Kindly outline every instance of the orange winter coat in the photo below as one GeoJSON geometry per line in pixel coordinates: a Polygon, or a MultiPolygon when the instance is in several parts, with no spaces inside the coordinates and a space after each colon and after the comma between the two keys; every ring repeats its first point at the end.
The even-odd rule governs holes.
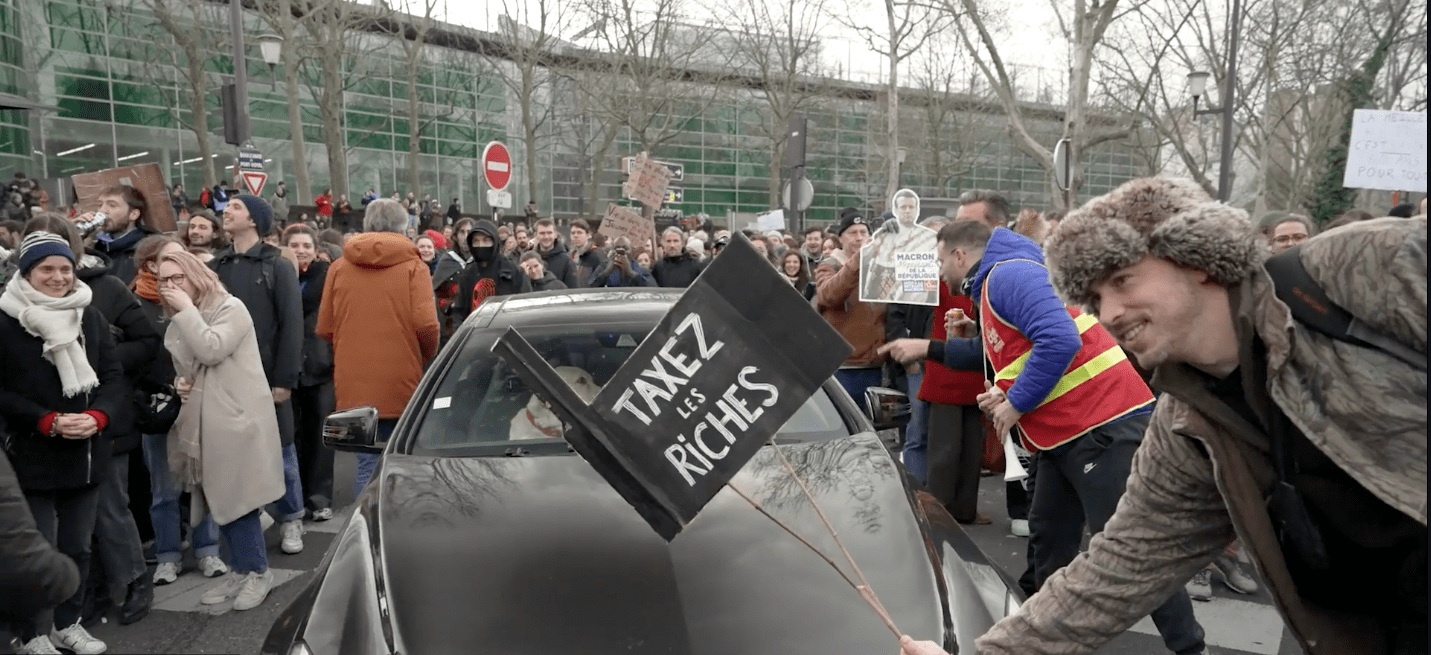
{"type": "Polygon", "coordinates": [[[398,418],[416,389],[426,363],[438,353],[439,331],[429,270],[421,260],[413,242],[396,233],[366,233],[354,237],[345,245],[343,257],[331,264],[322,297],[316,333],[333,344],[336,409],[346,409],[368,405],[377,407],[380,418],[398,418]]]}

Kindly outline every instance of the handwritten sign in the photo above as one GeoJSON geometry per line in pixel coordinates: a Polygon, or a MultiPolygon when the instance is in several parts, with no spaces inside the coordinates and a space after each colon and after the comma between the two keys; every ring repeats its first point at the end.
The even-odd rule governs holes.
{"type": "Polygon", "coordinates": [[[1427,150],[1426,113],[1370,110],[1355,110],[1344,179],[1344,187],[1391,190],[1426,192],[1426,156],[1427,150]]]}
{"type": "Polygon", "coordinates": [[[628,238],[633,246],[650,243],[654,240],[655,234],[654,222],[629,208],[609,203],[607,211],[597,232],[606,237],[610,241],[623,237],[628,238]]]}
{"type": "Polygon", "coordinates": [[[649,207],[659,208],[667,196],[666,191],[671,179],[671,170],[661,162],[650,159],[646,152],[641,152],[631,164],[629,178],[623,185],[623,194],[628,198],[636,200],[649,207]]]}
{"type": "Polygon", "coordinates": [[[171,232],[177,229],[176,220],[165,180],[158,164],[148,163],[139,165],[122,167],[75,175],[71,177],[76,196],[76,207],[80,213],[96,211],[100,208],[99,194],[105,189],[112,186],[122,184],[134,187],[145,199],[147,206],[143,220],[146,225],[161,232],[171,232]]]}
{"type": "Polygon", "coordinates": [[[566,439],[666,540],[673,539],[839,367],[853,348],[762,258],[742,235],[736,234],[731,243],[695,281],[587,406],[524,340],[509,331],[494,348],[564,421],[578,426],[565,432],[566,439]]]}
{"type": "Polygon", "coordinates": [[[784,230],[786,227],[786,219],[783,209],[777,209],[766,213],[758,215],[756,219],[756,228],[762,230],[784,230]]]}

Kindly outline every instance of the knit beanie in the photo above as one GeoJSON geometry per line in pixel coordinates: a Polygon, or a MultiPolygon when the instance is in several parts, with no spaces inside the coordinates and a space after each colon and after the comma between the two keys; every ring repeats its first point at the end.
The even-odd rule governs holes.
{"type": "Polygon", "coordinates": [[[435,230],[428,230],[423,233],[433,241],[435,248],[441,250],[447,248],[446,239],[442,233],[435,230]]]}
{"type": "Polygon", "coordinates": [[[855,225],[864,225],[868,226],[866,219],[855,209],[851,207],[847,207],[841,210],[836,235],[842,235],[848,229],[855,225]]]}
{"type": "Polygon", "coordinates": [[[26,275],[33,267],[46,258],[52,256],[63,256],[73,264],[75,260],[75,256],[69,242],[62,237],[52,233],[43,231],[38,231],[25,236],[20,246],[18,264],[21,277],[26,275]]]}
{"type": "Polygon", "coordinates": [[[1134,179],[1068,214],[1043,244],[1053,286],[1066,302],[1092,309],[1095,287],[1118,270],[1133,265],[1147,255],[1206,272],[1215,282],[1229,287],[1249,277],[1266,257],[1266,247],[1245,211],[1213,200],[1199,185],[1188,179],[1161,177],[1134,179]]]}
{"type": "Polygon", "coordinates": [[[240,201],[248,211],[260,236],[266,235],[271,231],[273,223],[273,212],[271,206],[264,200],[256,196],[248,194],[239,194],[232,197],[231,201],[240,201]]]}

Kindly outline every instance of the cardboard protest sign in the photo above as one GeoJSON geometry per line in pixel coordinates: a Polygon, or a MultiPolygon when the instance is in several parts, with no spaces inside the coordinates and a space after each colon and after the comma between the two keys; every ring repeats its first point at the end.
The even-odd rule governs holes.
{"type": "Polygon", "coordinates": [[[630,176],[623,186],[623,194],[628,198],[634,199],[651,208],[659,208],[666,198],[666,193],[671,177],[671,169],[662,163],[649,158],[646,152],[641,152],[631,164],[630,176]]]}
{"type": "Polygon", "coordinates": [[[76,207],[79,213],[96,211],[100,208],[99,194],[108,187],[121,184],[133,187],[143,196],[147,204],[144,221],[149,227],[162,232],[171,232],[177,229],[176,220],[165,180],[158,164],[148,163],[79,174],[71,177],[76,196],[76,207]]]}
{"type": "Polygon", "coordinates": [[[895,216],[876,231],[860,252],[859,299],[864,302],[914,304],[934,306],[938,304],[939,266],[937,248],[937,232],[917,223],[919,212],[919,198],[912,190],[902,189],[894,195],[891,204],[895,209],[895,216]]]}
{"type": "Polygon", "coordinates": [[[1426,113],[1370,110],[1355,109],[1344,178],[1344,187],[1426,192],[1426,156],[1427,150],[1426,113]]]}
{"type": "Polygon", "coordinates": [[[655,237],[655,227],[653,221],[630,208],[609,203],[607,211],[598,229],[598,233],[606,237],[610,241],[623,237],[628,238],[634,247],[638,247],[642,244],[651,244],[655,237]]]}
{"type": "Polygon", "coordinates": [[[588,406],[517,332],[510,331],[493,347],[568,426],[565,438],[667,541],[674,538],[839,367],[853,348],[761,257],[743,236],[738,236],[693,283],[588,406]]]}
{"type": "Polygon", "coordinates": [[[756,221],[756,225],[757,229],[766,230],[782,230],[786,229],[786,219],[783,209],[777,209],[770,212],[758,215],[756,221]]]}

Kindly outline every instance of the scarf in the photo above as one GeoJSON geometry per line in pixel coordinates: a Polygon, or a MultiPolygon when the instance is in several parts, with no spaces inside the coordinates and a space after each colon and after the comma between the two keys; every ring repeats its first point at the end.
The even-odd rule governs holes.
{"type": "MultiPolygon", "coordinates": [[[[179,418],[169,432],[166,443],[168,451],[168,461],[172,474],[183,488],[191,491],[202,488],[203,473],[202,468],[202,430],[201,413],[203,389],[198,378],[205,366],[196,362],[196,370],[187,372],[190,381],[194,386],[191,391],[192,402],[185,402],[179,418]]],[[[203,307],[197,307],[204,324],[212,326],[217,315],[229,296],[225,294],[211,294],[203,307]]]]}
{"type": "Polygon", "coordinates": [[[99,382],[87,358],[82,341],[82,321],[84,310],[91,302],[92,295],[89,287],[76,278],[73,293],[60,298],[53,298],[35,290],[25,277],[16,277],[6,287],[0,298],[0,309],[17,320],[28,333],[43,340],[42,356],[58,370],[64,397],[73,397],[96,388],[99,382]]]}
{"type": "Polygon", "coordinates": [[[161,302],[161,296],[158,289],[157,277],[151,272],[147,270],[141,270],[136,277],[133,286],[136,295],[144,299],[157,304],[161,302]]]}

